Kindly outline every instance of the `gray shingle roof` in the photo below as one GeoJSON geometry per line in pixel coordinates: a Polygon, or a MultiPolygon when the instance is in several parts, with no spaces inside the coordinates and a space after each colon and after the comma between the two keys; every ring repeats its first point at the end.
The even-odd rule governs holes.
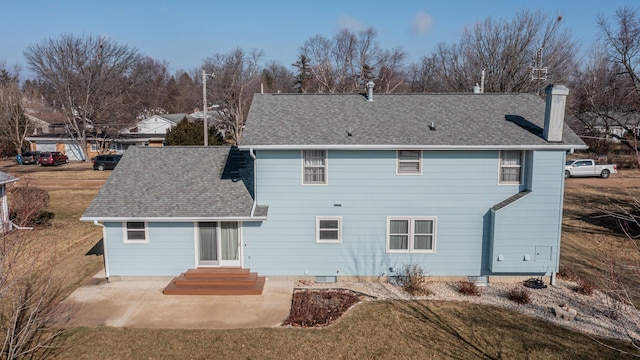
{"type": "MultiPolygon", "coordinates": [[[[81,220],[103,220],[176,218],[191,219],[248,218],[251,214],[253,200],[243,178],[253,178],[253,164],[245,151],[233,156],[233,161],[227,161],[230,151],[229,147],[130,147],[83,215],[81,220]]],[[[266,211],[261,212],[266,215],[266,211]]]]}
{"type": "Polygon", "coordinates": [[[175,114],[162,114],[156,115],[177,124],[178,123],[184,118],[186,117],[189,118],[188,114],[184,113],[179,113],[175,114]]]}
{"type": "Polygon", "coordinates": [[[2,172],[0,172],[0,185],[3,184],[14,182],[19,180],[19,178],[17,178],[9,174],[2,172]]]}
{"type": "Polygon", "coordinates": [[[564,147],[586,147],[580,138],[565,124],[562,143],[549,143],[541,137],[544,124],[545,101],[532,94],[487,94],[374,94],[373,102],[369,102],[363,94],[255,94],[253,100],[242,139],[242,147],[265,146],[325,145],[342,146],[398,146],[451,147],[494,146],[498,147],[558,145],[564,147]],[[432,121],[435,126],[435,131],[428,129],[432,121]],[[350,129],[352,136],[347,136],[350,129]]]}

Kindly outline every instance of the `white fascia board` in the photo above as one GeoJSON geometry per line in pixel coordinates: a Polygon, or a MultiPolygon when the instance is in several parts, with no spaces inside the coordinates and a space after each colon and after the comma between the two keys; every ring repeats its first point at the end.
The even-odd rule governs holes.
{"type": "Polygon", "coordinates": [[[10,184],[11,183],[16,182],[20,180],[20,178],[13,177],[12,179],[8,179],[3,182],[0,183],[0,185],[10,184]]]}
{"type": "Polygon", "coordinates": [[[407,150],[555,150],[588,149],[587,145],[559,144],[546,144],[542,145],[241,145],[237,147],[241,150],[319,150],[394,150],[400,149],[407,150]]]}
{"type": "Polygon", "coordinates": [[[226,221],[242,221],[246,222],[253,221],[266,221],[268,217],[81,217],[79,221],[93,222],[97,221],[102,222],[121,222],[126,221],[133,222],[131,221],[148,222],[203,222],[226,221]]]}
{"type": "Polygon", "coordinates": [[[45,140],[51,142],[64,141],[73,140],[72,138],[68,137],[26,137],[25,140],[32,141],[41,141],[45,140]]]}

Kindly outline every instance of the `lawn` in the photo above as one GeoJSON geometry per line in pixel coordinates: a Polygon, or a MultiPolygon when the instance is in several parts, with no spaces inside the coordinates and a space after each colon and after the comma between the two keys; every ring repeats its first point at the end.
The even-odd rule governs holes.
{"type": "MultiPolygon", "coordinates": [[[[591,337],[510,311],[487,306],[464,303],[428,301],[370,301],[357,306],[337,322],[327,328],[274,328],[219,330],[164,330],[121,328],[69,328],[61,339],[64,351],[59,358],[88,359],[157,359],[176,358],[204,359],[217,358],[232,359],[307,358],[331,359],[348,358],[366,359],[383,358],[528,358],[543,359],[576,358],[620,359],[625,356],[604,346],[591,337]]],[[[49,210],[53,215],[49,226],[30,231],[21,231],[20,236],[30,236],[30,253],[38,257],[40,268],[55,272],[65,293],[69,293],[84,281],[102,268],[102,258],[90,251],[101,238],[101,228],[77,220],[110,172],[93,172],[87,164],[72,164],[65,171],[64,167],[46,169],[0,165],[0,171],[11,173],[48,190],[51,201],[49,210]]],[[[563,234],[562,263],[582,275],[600,279],[598,256],[612,251],[616,254],[624,253],[625,239],[610,221],[595,217],[598,206],[606,204],[606,198],[619,196],[620,188],[610,179],[611,188],[573,188],[566,191],[563,234]]],[[[605,340],[608,345],[633,351],[628,344],[605,340]]],[[[628,280],[638,282],[637,277],[628,280]]]]}

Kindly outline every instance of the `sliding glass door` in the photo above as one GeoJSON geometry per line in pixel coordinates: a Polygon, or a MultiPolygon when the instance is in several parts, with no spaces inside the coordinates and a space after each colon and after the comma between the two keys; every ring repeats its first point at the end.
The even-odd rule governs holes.
{"type": "Polygon", "coordinates": [[[198,266],[224,266],[237,267],[241,266],[240,257],[240,247],[241,243],[239,233],[238,222],[198,222],[198,266]]]}

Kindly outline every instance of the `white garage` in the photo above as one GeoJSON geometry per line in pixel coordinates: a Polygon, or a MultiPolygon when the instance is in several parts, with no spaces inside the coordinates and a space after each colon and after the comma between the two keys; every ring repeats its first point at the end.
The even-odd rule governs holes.
{"type": "Polygon", "coordinates": [[[77,144],[65,144],[65,153],[69,160],[71,161],[78,160],[82,161],[84,160],[84,156],[81,147],[77,144]]]}

